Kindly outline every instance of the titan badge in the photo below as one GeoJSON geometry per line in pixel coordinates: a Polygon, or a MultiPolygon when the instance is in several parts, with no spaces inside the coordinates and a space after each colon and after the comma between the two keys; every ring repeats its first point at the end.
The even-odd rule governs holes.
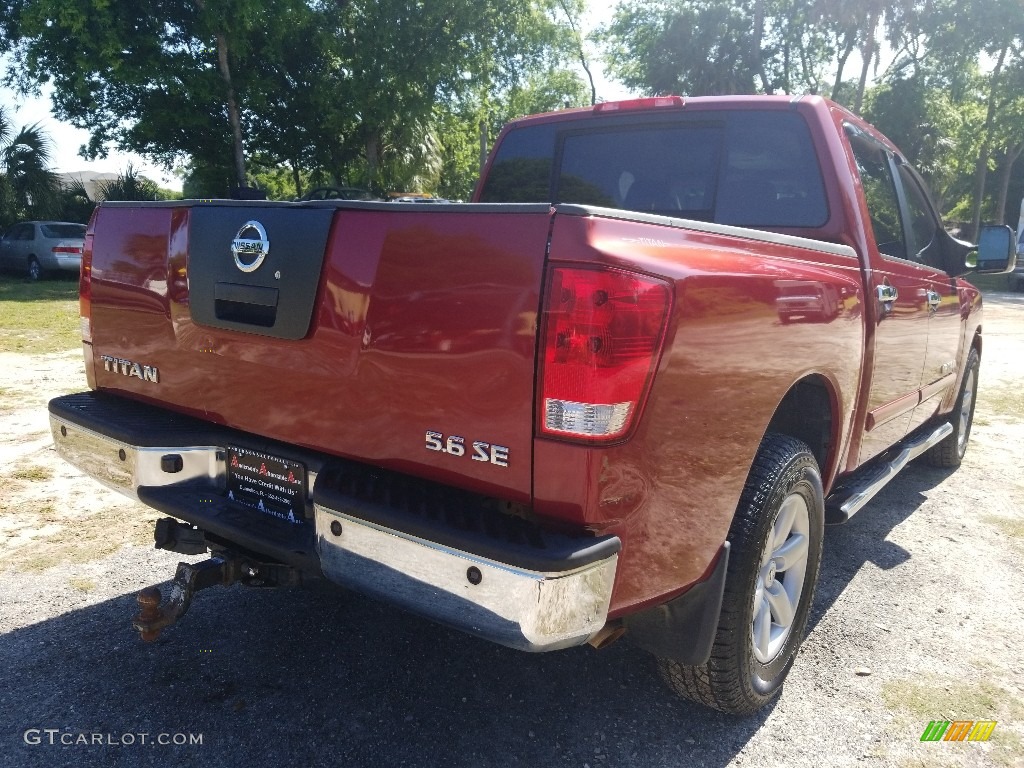
{"type": "Polygon", "coordinates": [[[136,362],[107,355],[99,355],[105,371],[110,372],[119,373],[125,376],[135,377],[148,382],[159,383],[159,372],[156,366],[143,365],[136,362]]]}

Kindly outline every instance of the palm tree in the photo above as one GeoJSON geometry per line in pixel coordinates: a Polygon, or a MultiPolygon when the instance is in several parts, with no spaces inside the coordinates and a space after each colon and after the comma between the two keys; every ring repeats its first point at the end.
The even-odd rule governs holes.
{"type": "Polygon", "coordinates": [[[97,191],[97,199],[111,201],[151,201],[156,200],[160,190],[157,184],[144,176],[129,163],[124,171],[119,173],[116,178],[99,184],[97,191]]]}
{"type": "Polygon", "coordinates": [[[0,106],[0,226],[4,227],[20,219],[29,218],[43,218],[56,214],[60,206],[60,185],[57,176],[49,169],[52,149],[51,141],[38,124],[22,127],[16,133],[13,123],[4,109],[0,106]]]}

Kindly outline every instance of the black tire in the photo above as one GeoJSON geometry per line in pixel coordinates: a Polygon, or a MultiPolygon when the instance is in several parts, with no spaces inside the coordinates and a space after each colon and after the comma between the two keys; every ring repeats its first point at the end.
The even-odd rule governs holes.
{"type": "Polygon", "coordinates": [[[36,282],[44,277],[44,272],[38,259],[34,256],[30,256],[28,260],[27,271],[28,279],[32,282],[36,282]]]}
{"type": "Polygon", "coordinates": [[[967,449],[972,426],[977,397],[978,377],[980,366],[980,356],[976,348],[972,348],[968,356],[958,396],[949,420],[953,427],[953,432],[942,441],[931,448],[926,455],[928,463],[933,466],[945,468],[956,468],[960,466],[967,449]]]}
{"type": "MultiPolygon", "coordinates": [[[[767,704],[779,693],[803,639],[819,571],[824,523],[824,500],[819,468],[809,448],[803,442],[784,435],[768,434],[761,445],[745,485],[728,537],[731,545],[722,609],[711,656],[703,666],[687,666],[668,659],[659,659],[659,670],[669,686],[679,695],[723,712],[740,715],[751,714],[767,704]],[[800,577],[800,590],[788,629],[774,623],[775,614],[770,612],[769,633],[780,631],[771,644],[761,643],[762,650],[775,650],[769,654],[757,652],[754,634],[756,609],[769,587],[785,590],[794,589],[799,566],[784,570],[782,577],[776,577],[776,558],[762,556],[773,552],[768,549],[770,535],[774,535],[785,502],[787,510],[804,505],[807,511],[806,532],[806,557],[800,577]]],[[[786,533],[785,544],[793,541],[786,533]]]]}

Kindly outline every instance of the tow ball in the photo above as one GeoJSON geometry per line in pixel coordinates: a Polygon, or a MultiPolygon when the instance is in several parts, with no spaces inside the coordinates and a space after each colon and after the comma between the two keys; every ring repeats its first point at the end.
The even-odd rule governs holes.
{"type": "Polygon", "coordinates": [[[139,612],[132,620],[133,627],[139,631],[141,639],[148,642],[156,640],[163,629],[174,623],[186,613],[196,592],[218,585],[227,586],[237,582],[252,586],[293,586],[300,583],[301,577],[298,571],[286,565],[260,563],[242,558],[229,556],[216,556],[195,564],[179,562],[175,576],[171,583],[166,602],[158,586],[148,587],[137,594],[139,612]]]}

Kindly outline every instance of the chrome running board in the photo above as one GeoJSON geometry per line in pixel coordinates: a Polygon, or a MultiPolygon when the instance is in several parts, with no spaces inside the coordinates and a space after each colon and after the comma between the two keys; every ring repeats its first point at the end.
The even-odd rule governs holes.
{"type": "Polygon", "coordinates": [[[944,439],[953,432],[953,425],[947,421],[929,430],[915,432],[877,460],[861,468],[834,490],[825,501],[825,524],[843,524],[862,508],[898,474],[907,464],[944,439]]]}

